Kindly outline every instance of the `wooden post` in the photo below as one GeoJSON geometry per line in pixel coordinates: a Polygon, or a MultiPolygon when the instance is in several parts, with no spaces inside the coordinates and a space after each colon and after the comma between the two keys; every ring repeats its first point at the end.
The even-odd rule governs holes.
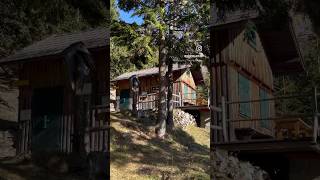
{"type": "Polygon", "coordinates": [[[116,99],[116,111],[119,112],[120,110],[120,96],[117,96],[116,99]]]}
{"type": "Polygon", "coordinates": [[[180,105],[178,106],[183,106],[182,93],[179,92],[179,96],[180,100],[179,98],[180,105]]]}
{"type": "Polygon", "coordinates": [[[315,87],[314,90],[314,101],[315,105],[314,109],[315,107],[314,114],[314,122],[313,137],[313,142],[316,143],[317,143],[318,131],[318,111],[317,96],[317,87],[315,87]]]}
{"type": "Polygon", "coordinates": [[[207,101],[207,105],[210,109],[210,90],[208,90],[208,97],[207,101]]]}
{"type": "Polygon", "coordinates": [[[226,114],[226,103],[225,98],[223,95],[221,98],[222,107],[221,105],[222,113],[222,120],[223,136],[224,142],[228,142],[228,134],[227,129],[226,114]]]}

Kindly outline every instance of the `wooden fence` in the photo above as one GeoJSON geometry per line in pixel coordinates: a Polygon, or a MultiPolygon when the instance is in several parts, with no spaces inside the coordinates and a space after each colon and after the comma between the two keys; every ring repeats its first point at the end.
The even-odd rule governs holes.
{"type": "MultiPolygon", "coordinates": [[[[180,94],[173,94],[172,97],[173,108],[179,107],[186,106],[197,106],[208,105],[208,103],[207,99],[203,94],[187,93],[182,94],[178,93],[180,94]]],[[[138,102],[137,109],[140,110],[152,110],[157,109],[158,99],[158,93],[150,93],[152,94],[140,95],[138,98],[138,102]]]]}
{"type": "MultiPolygon", "coordinates": [[[[109,133],[108,129],[109,125],[108,118],[108,114],[107,114],[109,106],[94,106],[91,111],[89,120],[87,128],[86,126],[84,137],[86,146],[85,149],[87,153],[94,152],[106,152],[108,148],[108,139],[109,133]]],[[[70,114],[68,115],[64,115],[60,116],[59,121],[59,136],[60,148],[59,146],[60,152],[68,154],[73,152],[74,125],[74,116],[70,114]]],[[[31,151],[32,141],[32,120],[24,120],[19,123],[18,139],[17,146],[17,154],[23,154],[27,153],[31,151]]]]}

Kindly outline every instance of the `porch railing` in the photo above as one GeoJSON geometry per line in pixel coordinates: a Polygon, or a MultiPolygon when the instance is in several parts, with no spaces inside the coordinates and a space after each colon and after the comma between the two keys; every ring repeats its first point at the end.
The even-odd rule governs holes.
{"type": "MultiPolygon", "coordinates": [[[[172,97],[173,108],[185,106],[197,106],[208,105],[208,101],[206,97],[205,99],[205,95],[198,93],[185,93],[181,94],[180,93],[176,94],[173,94],[172,97]]],[[[144,95],[139,95],[138,100],[137,109],[140,110],[148,110],[157,109],[158,105],[158,93],[152,93],[144,95]]]]}
{"type": "Polygon", "coordinates": [[[318,138],[320,134],[318,118],[320,114],[318,108],[318,98],[320,95],[315,87],[314,93],[304,94],[286,95],[269,98],[241,101],[228,101],[223,97],[221,97],[218,109],[217,114],[217,119],[211,126],[213,130],[219,132],[215,135],[218,137],[213,138],[216,144],[221,143],[227,143],[233,141],[248,141],[253,140],[252,132],[250,135],[250,130],[255,131],[256,134],[260,134],[259,140],[267,139],[268,140],[284,140],[289,139],[293,140],[308,139],[314,143],[318,143],[318,138]],[[245,113],[241,114],[240,109],[245,103],[244,109],[248,108],[250,109],[249,114],[245,113]],[[235,131],[242,132],[243,137],[239,137],[235,131]],[[268,111],[266,115],[261,112],[267,109],[268,111]],[[270,108],[265,108],[262,104],[267,104],[270,108]]]}

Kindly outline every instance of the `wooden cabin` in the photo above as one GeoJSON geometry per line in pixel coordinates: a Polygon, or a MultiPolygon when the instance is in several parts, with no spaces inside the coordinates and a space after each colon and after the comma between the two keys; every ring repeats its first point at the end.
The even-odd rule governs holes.
{"type": "Polygon", "coordinates": [[[19,129],[17,154],[33,153],[42,154],[39,152],[58,153],[62,153],[69,154],[80,150],[75,148],[75,134],[80,134],[75,129],[75,125],[79,123],[79,119],[75,118],[74,113],[75,95],[71,90],[67,75],[67,70],[62,52],[71,45],[79,42],[83,43],[90,53],[96,68],[95,75],[97,84],[94,91],[89,88],[88,93],[93,93],[95,101],[95,103],[90,105],[90,118],[86,120],[85,143],[85,147],[81,147],[89,154],[92,152],[103,152],[107,155],[108,145],[108,135],[107,126],[108,124],[107,107],[109,95],[107,90],[109,85],[109,79],[107,71],[109,64],[109,49],[108,30],[104,28],[98,28],[81,32],[53,35],[38,42],[32,44],[26,47],[12,55],[0,60],[0,66],[14,66],[18,68],[18,80],[16,83],[19,89],[18,115],[19,129]]]}
{"type": "MultiPolygon", "coordinates": [[[[130,109],[130,92],[129,87],[130,85],[129,78],[135,74],[138,78],[140,83],[139,88],[139,102],[138,109],[142,109],[144,110],[157,108],[156,107],[157,100],[159,88],[159,70],[158,66],[153,68],[145,69],[133,72],[125,73],[117,77],[112,81],[116,87],[116,91],[118,102],[118,109],[122,110],[126,109],[130,109]]],[[[196,84],[194,80],[193,76],[188,66],[175,64],[173,67],[173,99],[175,104],[188,105],[186,104],[192,105],[196,104],[196,84]]]]}
{"type": "MultiPolygon", "coordinates": [[[[275,102],[263,99],[273,99],[275,90],[274,83],[274,76],[282,73],[299,72],[303,72],[303,64],[290,21],[283,24],[283,27],[276,27],[261,25],[257,19],[259,14],[255,11],[237,11],[229,13],[222,19],[214,15],[216,21],[212,22],[211,31],[211,44],[213,57],[211,63],[214,86],[214,99],[216,106],[221,106],[221,103],[226,103],[227,137],[227,141],[231,141],[266,138],[272,138],[275,136],[274,121],[270,120],[276,115],[275,102]],[[222,102],[221,97],[224,97],[226,101],[222,102]]],[[[218,126],[221,122],[215,121],[214,124],[218,126]]]]}

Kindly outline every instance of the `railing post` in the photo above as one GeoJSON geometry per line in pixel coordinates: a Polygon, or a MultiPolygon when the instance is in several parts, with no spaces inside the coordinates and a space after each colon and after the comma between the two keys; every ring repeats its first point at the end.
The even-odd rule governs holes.
{"type": "Polygon", "coordinates": [[[315,107],[314,112],[314,122],[313,137],[313,142],[316,143],[317,143],[318,131],[318,110],[317,95],[317,87],[315,87],[314,90],[314,104],[315,102],[314,106],[315,104],[314,109],[315,107]]]}
{"type": "Polygon", "coordinates": [[[222,103],[221,107],[222,113],[222,126],[223,134],[224,142],[228,142],[228,137],[227,126],[226,111],[226,103],[225,98],[223,95],[221,98],[221,103],[222,103]]]}
{"type": "Polygon", "coordinates": [[[179,92],[179,96],[180,100],[179,98],[180,106],[183,106],[182,93],[179,92]]]}
{"type": "Polygon", "coordinates": [[[207,103],[208,101],[208,107],[210,107],[210,91],[208,89],[208,98],[207,103]]]}

